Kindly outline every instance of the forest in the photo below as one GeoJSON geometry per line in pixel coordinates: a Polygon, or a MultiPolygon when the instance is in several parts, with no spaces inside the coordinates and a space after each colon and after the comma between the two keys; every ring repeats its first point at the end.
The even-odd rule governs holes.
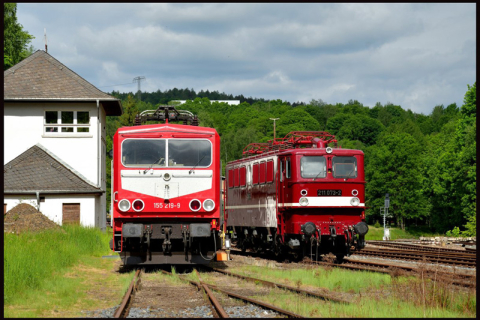
{"type": "MultiPolygon", "coordinates": [[[[177,109],[190,111],[199,116],[199,126],[215,128],[221,137],[221,159],[224,164],[241,157],[243,148],[251,142],[266,142],[273,139],[273,121],[269,118],[279,118],[276,123],[276,138],[282,137],[292,131],[326,131],[335,135],[341,147],[363,150],[365,155],[367,223],[372,224],[378,221],[383,221],[380,212],[386,192],[390,195],[390,213],[395,224],[402,228],[411,225],[427,226],[433,232],[467,236],[476,236],[476,81],[472,86],[468,85],[463,105],[459,107],[455,104],[435,106],[429,115],[419,114],[390,103],[383,105],[379,103],[372,107],[366,106],[356,100],[350,100],[346,103],[329,104],[315,99],[308,103],[298,102],[293,104],[280,100],[270,100],[228,95],[217,91],[201,91],[197,93],[192,89],[173,89],[149,93],[145,92],[125,93],[113,91],[111,95],[121,99],[124,113],[121,117],[107,117],[107,150],[112,149],[112,138],[118,127],[132,125],[136,114],[144,110],[155,110],[159,105],[175,104],[174,100],[188,100],[177,109]],[[210,100],[240,100],[240,105],[230,105],[210,100]]],[[[110,185],[110,160],[107,156],[107,185],[110,185]]],[[[107,198],[111,197],[108,189],[107,198]]]]}

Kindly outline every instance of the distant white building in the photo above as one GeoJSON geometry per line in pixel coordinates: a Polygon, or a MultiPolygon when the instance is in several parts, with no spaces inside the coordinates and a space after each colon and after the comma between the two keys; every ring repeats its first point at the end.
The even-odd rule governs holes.
{"type": "MultiPolygon", "coordinates": [[[[210,102],[214,103],[212,102],[226,103],[230,105],[238,105],[240,104],[240,100],[210,100],[210,102]]],[[[188,100],[172,100],[181,104],[183,104],[188,100]]]]}
{"type": "Polygon", "coordinates": [[[39,50],[16,65],[4,71],[4,213],[21,202],[31,203],[50,219],[59,224],[68,223],[79,223],[86,226],[105,228],[106,220],[106,127],[106,117],[122,115],[122,107],[119,100],[101,91],[44,51],[39,50]]]}

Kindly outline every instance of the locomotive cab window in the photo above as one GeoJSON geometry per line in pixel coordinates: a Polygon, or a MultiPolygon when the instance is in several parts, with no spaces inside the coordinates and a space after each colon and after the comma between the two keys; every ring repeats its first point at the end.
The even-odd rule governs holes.
{"type": "Polygon", "coordinates": [[[333,172],[333,176],[336,178],[356,178],[357,176],[357,161],[355,157],[334,157],[332,160],[333,172]]]}
{"type": "Polygon", "coordinates": [[[164,167],[166,164],[165,160],[166,158],[165,148],[166,142],[165,140],[141,139],[128,139],[122,142],[122,163],[126,166],[133,166],[148,167],[152,165],[152,167],[164,167]]]}
{"type": "Polygon", "coordinates": [[[167,140],[163,139],[127,139],[122,142],[122,162],[124,166],[149,167],[206,167],[210,166],[212,157],[212,149],[210,141],[206,140],[176,140],[171,139],[167,140]]]}
{"type": "Polygon", "coordinates": [[[181,166],[192,167],[208,167],[211,163],[211,143],[207,140],[177,140],[170,139],[168,142],[168,165],[169,167],[173,166],[177,167],[181,166]]]}
{"type": "Polygon", "coordinates": [[[301,159],[300,164],[301,178],[326,178],[326,161],[325,157],[321,156],[303,156],[301,159]]]}

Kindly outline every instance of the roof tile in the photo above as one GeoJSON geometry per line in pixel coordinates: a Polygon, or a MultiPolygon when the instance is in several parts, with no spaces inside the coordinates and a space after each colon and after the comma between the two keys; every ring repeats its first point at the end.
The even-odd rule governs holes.
{"type": "Polygon", "coordinates": [[[8,163],[4,165],[4,193],[27,192],[32,192],[36,191],[45,192],[51,191],[68,193],[97,192],[104,192],[100,189],[93,186],[80,176],[60,162],[39,146],[35,145],[8,163]]]}
{"type": "Polygon", "coordinates": [[[4,71],[4,100],[17,101],[34,99],[35,100],[49,100],[53,99],[64,100],[92,100],[96,99],[101,100],[106,108],[107,115],[122,115],[122,110],[120,100],[100,90],[81,77],[47,53],[41,50],[37,50],[36,52],[12,67],[4,71]]]}

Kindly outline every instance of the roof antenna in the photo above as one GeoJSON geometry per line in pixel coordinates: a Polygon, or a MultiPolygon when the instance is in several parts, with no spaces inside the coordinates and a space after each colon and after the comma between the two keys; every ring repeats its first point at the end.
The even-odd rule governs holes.
{"type": "Polygon", "coordinates": [[[44,33],[45,47],[45,52],[48,53],[47,45],[47,41],[46,28],[44,28],[44,33]]]}

